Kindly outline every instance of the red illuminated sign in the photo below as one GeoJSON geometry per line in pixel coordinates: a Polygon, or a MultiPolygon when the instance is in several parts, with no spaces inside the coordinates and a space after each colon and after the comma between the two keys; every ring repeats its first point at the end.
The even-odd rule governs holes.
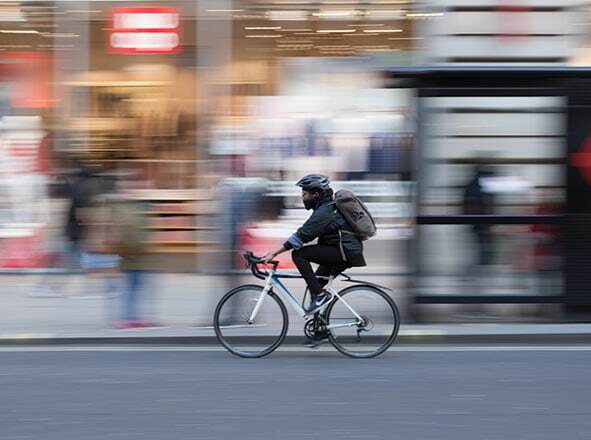
{"type": "Polygon", "coordinates": [[[583,143],[581,148],[579,152],[573,153],[570,160],[571,164],[579,168],[580,173],[588,184],[591,185],[591,137],[587,137],[583,143]]]}
{"type": "Polygon", "coordinates": [[[110,30],[107,44],[110,52],[125,54],[162,54],[179,52],[181,47],[181,18],[179,9],[174,7],[123,7],[111,9],[110,17],[110,30]]]}
{"type": "Polygon", "coordinates": [[[498,25],[497,37],[503,39],[509,40],[514,38],[521,39],[519,41],[525,37],[529,36],[530,32],[528,28],[529,14],[531,7],[524,5],[522,0],[517,2],[513,0],[510,2],[507,0],[500,0],[497,7],[498,15],[497,21],[498,25]]]}

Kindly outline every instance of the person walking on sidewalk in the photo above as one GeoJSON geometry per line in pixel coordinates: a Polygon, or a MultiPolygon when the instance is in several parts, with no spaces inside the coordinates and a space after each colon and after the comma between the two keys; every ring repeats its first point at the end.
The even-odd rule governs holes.
{"type": "Polygon", "coordinates": [[[265,255],[264,259],[267,263],[281,253],[292,250],[292,257],[293,261],[306,282],[311,294],[311,302],[307,312],[313,313],[322,309],[331,299],[330,294],[323,289],[328,280],[316,276],[326,277],[337,274],[348,268],[353,267],[365,266],[362,240],[350,231],[346,220],[333,203],[333,191],[330,187],[330,181],[326,176],[315,174],[310,174],[299,180],[296,185],[302,189],[302,199],[306,210],[313,210],[312,214],[308,219],[280,248],[265,255]],[[303,246],[317,238],[319,244],[303,246]],[[315,273],[310,263],[320,264],[315,273]]]}
{"type": "Polygon", "coordinates": [[[101,189],[99,179],[96,174],[95,170],[87,165],[82,165],[78,164],[74,172],[70,175],[66,175],[66,188],[67,194],[70,204],[67,216],[65,235],[68,240],[71,255],[79,260],[82,252],[81,248],[81,244],[86,238],[88,234],[87,222],[85,218],[85,212],[95,206],[96,198],[100,193],[101,189]]]}
{"type": "MultiPolygon", "coordinates": [[[[473,170],[473,174],[469,182],[465,186],[463,194],[463,215],[490,215],[494,214],[495,201],[494,194],[486,189],[485,183],[487,178],[495,177],[495,174],[491,168],[479,162],[473,170]]],[[[477,255],[476,264],[470,264],[467,269],[466,273],[468,279],[473,278],[476,283],[476,292],[483,293],[489,281],[489,266],[493,264],[495,252],[494,245],[494,230],[492,225],[476,223],[471,226],[471,230],[475,239],[477,255]]]]}
{"type": "Polygon", "coordinates": [[[148,235],[146,227],[146,220],[141,211],[141,203],[128,194],[115,195],[112,200],[113,223],[112,240],[114,250],[121,258],[120,268],[124,276],[123,309],[122,319],[113,326],[122,329],[152,326],[149,320],[140,319],[139,308],[140,299],[143,295],[148,274],[149,262],[149,256],[147,246],[148,235]]]}

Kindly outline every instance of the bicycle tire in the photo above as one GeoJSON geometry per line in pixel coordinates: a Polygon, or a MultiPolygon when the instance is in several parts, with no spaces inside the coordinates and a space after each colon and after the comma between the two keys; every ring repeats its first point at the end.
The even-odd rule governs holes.
{"type": "MultiPolygon", "coordinates": [[[[388,336],[384,343],[377,349],[371,352],[356,352],[346,348],[338,340],[333,331],[329,331],[328,337],[330,342],[338,351],[347,356],[360,359],[367,358],[373,358],[385,352],[394,342],[398,333],[400,325],[400,315],[396,304],[389,294],[374,286],[365,284],[361,284],[345,288],[338,292],[338,295],[346,299],[346,296],[361,290],[379,295],[390,308],[392,313],[393,323],[392,331],[388,336]]],[[[337,299],[329,305],[326,311],[327,323],[331,326],[331,314],[336,306],[340,301],[337,299]]]]}
{"type": "Polygon", "coordinates": [[[260,351],[245,351],[237,349],[228,339],[223,333],[223,326],[220,317],[224,306],[232,297],[241,293],[247,290],[255,291],[259,293],[263,291],[262,285],[243,285],[235,288],[226,293],[218,303],[214,313],[214,330],[217,338],[221,345],[234,355],[244,358],[260,358],[268,355],[274,351],[282,344],[285,339],[289,324],[288,313],[283,301],[272,291],[267,292],[268,298],[274,300],[281,312],[282,319],[281,332],[272,342],[268,347],[260,351]]]}

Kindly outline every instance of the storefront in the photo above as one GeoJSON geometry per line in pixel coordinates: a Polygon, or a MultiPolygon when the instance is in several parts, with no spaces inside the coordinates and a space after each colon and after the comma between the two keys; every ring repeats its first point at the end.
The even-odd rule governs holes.
{"type": "Polygon", "coordinates": [[[55,79],[46,100],[43,125],[52,137],[52,156],[56,174],[63,159],[73,157],[102,167],[106,172],[122,173],[139,170],[152,186],[145,197],[150,206],[153,252],[197,255],[211,252],[219,241],[215,216],[219,208],[210,189],[223,176],[254,176],[286,181],[318,164],[335,179],[407,180],[409,134],[412,130],[412,110],[405,92],[384,91],[378,71],[385,66],[415,63],[414,52],[422,44],[414,29],[417,18],[409,11],[410,3],[396,1],[396,5],[370,4],[357,7],[279,2],[212,0],[197,2],[182,0],[172,2],[59,2],[17,3],[0,17],[17,17],[0,37],[5,46],[21,47],[52,60],[47,72],[55,79]],[[256,159],[262,154],[268,159],[263,162],[256,159]]]}

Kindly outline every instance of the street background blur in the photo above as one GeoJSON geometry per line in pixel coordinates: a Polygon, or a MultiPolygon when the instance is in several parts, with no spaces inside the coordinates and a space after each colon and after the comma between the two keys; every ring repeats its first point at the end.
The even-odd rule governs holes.
{"type": "MultiPolygon", "coordinates": [[[[526,95],[419,96],[417,89],[397,81],[397,72],[427,68],[574,68],[591,64],[591,6],[572,0],[314,0],[86,1],[0,1],[0,273],[7,331],[49,331],[60,326],[81,330],[90,308],[102,318],[92,318],[93,326],[209,325],[213,308],[223,291],[245,280],[240,252],[249,249],[259,256],[277,247],[307,218],[295,181],[308,172],[329,175],[335,189],[349,188],[364,200],[377,221],[378,235],[364,244],[368,266],[351,272],[393,288],[406,320],[517,320],[552,321],[564,319],[559,304],[462,304],[425,305],[411,309],[415,297],[564,296],[564,241],[556,224],[416,224],[418,216],[559,216],[567,211],[567,96],[526,95]],[[101,302],[71,302],[87,298],[101,302]]],[[[282,268],[294,269],[289,254],[282,255],[282,268]]],[[[294,283],[295,290],[303,295],[304,283],[294,283]]]]}

